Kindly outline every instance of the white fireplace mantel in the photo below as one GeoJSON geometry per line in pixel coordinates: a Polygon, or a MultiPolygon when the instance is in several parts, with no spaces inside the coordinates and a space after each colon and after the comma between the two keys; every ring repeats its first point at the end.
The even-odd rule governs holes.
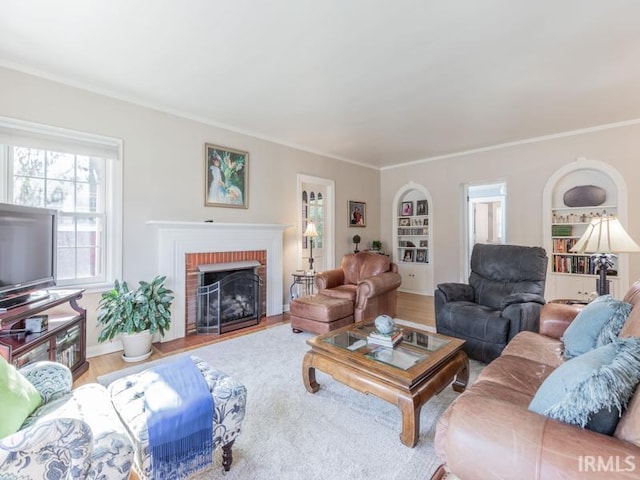
{"type": "Polygon", "coordinates": [[[276,224],[257,224],[173,221],[148,221],[146,224],[157,229],[158,251],[158,265],[159,273],[167,276],[166,285],[174,291],[175,298],[172,308],[172,321],[170,330],[166,332],[163,341],[185,337],[185,312],[186,268],[185,259],[187,253],[240,251],[247,250],[267,250],[267,291],[266,312],[267,316],[277,315],[283,313],[283,231],[292,225],[276,224]]]}

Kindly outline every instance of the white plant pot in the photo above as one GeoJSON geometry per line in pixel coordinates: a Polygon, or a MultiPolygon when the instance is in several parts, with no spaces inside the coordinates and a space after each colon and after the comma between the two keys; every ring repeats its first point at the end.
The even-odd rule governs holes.
{"type": "Polygon", "coordinates": [[[141,361],[147,358],[151,355],[152,351],[151,352],[152,336],[149,330],[146,330],[142,332],[130,334],[122,334],[121,340],[123,345],[124,353],[122,359],[128,362],[136,362],[141,361]]]}

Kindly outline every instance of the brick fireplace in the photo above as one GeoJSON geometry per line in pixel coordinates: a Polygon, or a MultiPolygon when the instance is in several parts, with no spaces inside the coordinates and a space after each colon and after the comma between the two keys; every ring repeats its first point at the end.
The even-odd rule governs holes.
{"type": "Polygon", "coordinates": [[[267,254],[266,250],[260,250],[256,251],[211,252],[201,253],[186,253],[185,266],[186,288],[185,293],[186,303],[185,307],[186,330],[186,334],[196,333],[196,291],[199,284],[200,273],[198,267],[203,265],[218,264],[226,264],[235,262],[256,261],[261,264],[256,268],[256,273],[260,278],[262,284],[261,293],[261,299],[263,316],[266,312],[266,302],[267,280],[266,274],[267,268],[267,254]]]}
{"type": "Polygon", "coordinates": [[[267,316],[282,314],[284,301],[283,292],[283,231],[290,225],[274,224],[257,224],[157,221],[149,221],[148,225],[156,229],[157,233],[156,253],[158,260],[158,273],[167,276],[166,285],[173,290],[175,298],[171,309],[172,319],[171,327],[161,341],[167,341],[184,337],[188,331],[187,326],[190,317],[187,293],[188,275],[187,262],[190,254],[204,255],[204,257],[192,257],[204,263],[214,263],[219,260],[226,262],[249,260],[258,260],[264,272],[264,310],[267,316]]]}

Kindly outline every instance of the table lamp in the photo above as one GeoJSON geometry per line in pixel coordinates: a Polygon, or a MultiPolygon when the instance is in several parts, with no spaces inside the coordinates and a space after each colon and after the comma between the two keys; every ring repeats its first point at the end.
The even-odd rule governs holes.
{"type": "Polygon", "coordinates": [[[570,250],[570,252],[577,253],[590,253],[599,269],[599,278],[596,282],[598,295],[604,295],[609,294],[609,284],[606,279],[607,269],[614,265],[613,260],[617,253],[636,252],[640,251],[640,247],[628,234],[624,229],[616,217],[606,215],[592,220],[583,235],[570,250]]]}
{"type": "Polygon", "coordinates": [[[309,266],[309,270],[314,273],[313,265],[314,261],[313,256],[313,238],[318,236],[316,228],[315,223],[310,221],[307,226],[306,230],[303,235],[310,238],[310,243],[309,266]]]}

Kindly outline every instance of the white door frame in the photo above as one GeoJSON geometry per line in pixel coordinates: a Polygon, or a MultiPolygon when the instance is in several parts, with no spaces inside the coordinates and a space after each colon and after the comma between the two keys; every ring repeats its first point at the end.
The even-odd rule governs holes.
{"type": "Polygon", "coordinates": [[[326,188],[326,195],[324,205],[324,245],[325,263],[326,269],[331,269],[335,267],[335,182],[334,180],[302,174],[297,174],[296,204],[296,215],[297,235],[296,239],[297,261],[297,268],[302,270],[302,246],[299,240],[303,235],[302,224],[300,221],[300,206],[302,199],[302,184],[307,183],[321,185],[326,188]]]}
{"type": "MultiPolygon", "coordinates": [[[[460,256],[462,263],[460,270],[462,274],[459,281],[463,283],[467,283],[470,273],[470,265],[471,247],[470,243],[472,219],[470,206],[471,200],[469,194],[470,187],[485,185],[503,184],[506,190],[507,184],[505,180],[490,181],[473,183],[467,183],[463,184],[463,212],[462,227],[464,239],[461,243],[462,252],[460,256]]],[[[503,243],[507,243],[507,206],[506,204],[507,192],[505,191],[502,210],[503,214],[502,230],[503,236],[503,243]]],[[[484,197],[483,200],[497,201],[499,197],[484,197]]]]}

